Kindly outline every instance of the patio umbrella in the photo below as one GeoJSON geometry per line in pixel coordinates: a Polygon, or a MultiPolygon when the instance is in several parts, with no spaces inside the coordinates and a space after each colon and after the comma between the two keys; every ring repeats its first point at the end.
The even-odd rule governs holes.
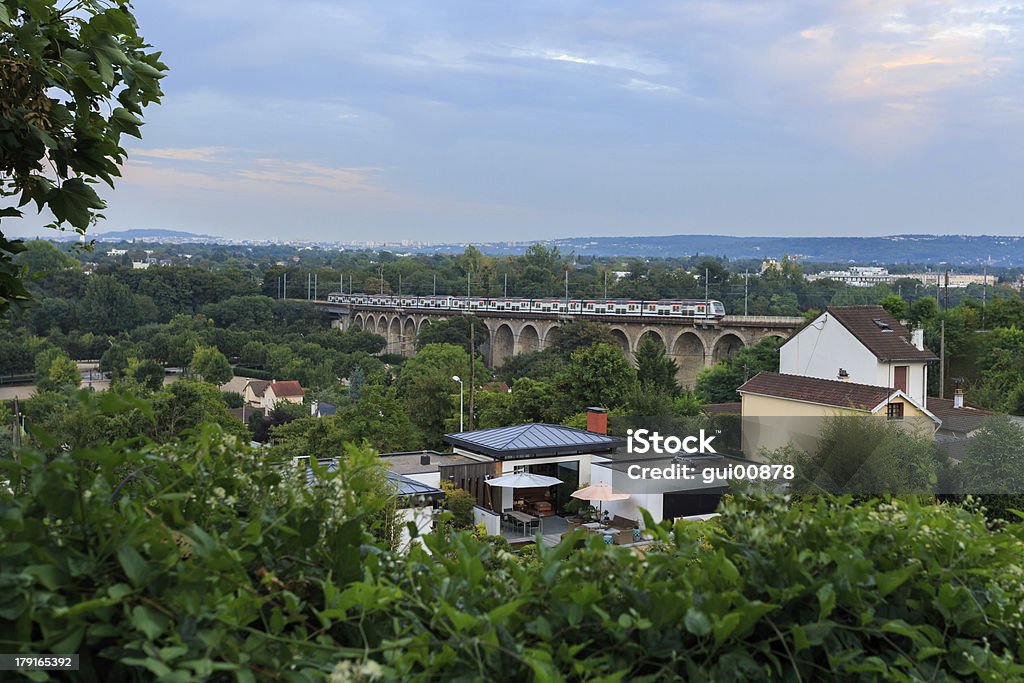
{"type": "Polygon", "coordinates": [[[591,502],[598,501],[598,502],[624,500],[630,498],[629,494],[621,493],[615,493],[609,484],[602,482],[585,487],[574,492],[570,495],[575,498],[591,502]]]}
{"type": "Polygon", "coordinates": [[[506,488],[528,488],[547,487],[564,483],[559,479],[548,476],[535,474],[527,472],[516,473],[485,480],[485,483],[491,486],[506,488]]]}
{"type": "MultiPolygon", "coordinates": [[[[486,484],[496,487],[517,489],[522,488],[529,488],[548,487],[564,483],[558,478],[526,472],[518,473],[508,474],[503,476],[485,480],[486,484]]],[[[540,530],[543,534],[543,517],[540,517],[540,530]]]]}

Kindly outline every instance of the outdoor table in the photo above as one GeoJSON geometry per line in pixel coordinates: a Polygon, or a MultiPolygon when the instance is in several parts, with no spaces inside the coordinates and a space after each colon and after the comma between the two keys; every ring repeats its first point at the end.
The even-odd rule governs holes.
{"type": "Polygon", "coordinates": [[[539,518],[517,511],[511,511],[506,514],[516,521],[523,524],[524,536],[527,532],[526,529],[528,524],[535,522],[539,522],[539,518]]]}

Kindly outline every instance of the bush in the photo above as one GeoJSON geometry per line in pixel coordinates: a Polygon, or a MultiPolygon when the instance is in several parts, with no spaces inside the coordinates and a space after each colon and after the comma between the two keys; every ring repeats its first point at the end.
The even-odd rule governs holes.
{"type": "Polygon", "coordinates": [[[1021,680],[1024,526],[1012,523],[990,528],[982,514],[959,507],[897,500],[860,503],[823,497],[796,505],[786,498],[727,496],[714,523],[646,524],[655,542],[643,551],[606,544],[579,531],[558,546],[510,554],[506,544],[471,531],[428,534],[403,557],[388,548],[395,531],[384,514],[393,501],[373,453],[350,449],[334,473],[317,471],[318,487],[307,484],[304,471],[275,468],[209,424],[184,441],[163,445],[120,443],[59,452],[51,459],[28,449],[0,461],[8,485],[0,490],[0,635],[12,651],[81,654],[81,680],[313,680],[376,673],[386,680],[592,680],[1021,680]]]}

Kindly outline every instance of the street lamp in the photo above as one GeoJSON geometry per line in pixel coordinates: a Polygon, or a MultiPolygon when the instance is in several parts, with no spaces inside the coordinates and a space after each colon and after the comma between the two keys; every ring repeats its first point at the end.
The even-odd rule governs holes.
{"type": "Polygon", "coordinates": [[[460,432],[464,431],[463,430],[463,422],[464,416],[463,407],[464,403],[463,399],[464,395],[464,384],[461,378],[457,375],[452,377],[452,380],[460,384],[460,432]]]}

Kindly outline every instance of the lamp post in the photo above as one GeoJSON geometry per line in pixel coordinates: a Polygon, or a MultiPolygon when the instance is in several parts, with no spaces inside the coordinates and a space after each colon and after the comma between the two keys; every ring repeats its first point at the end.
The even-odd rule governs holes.
{"type": "Polygon", "coordinates": [[[460,384],[460,432],[464,431],[463,430],[464,413],[463,409],[464,403],[463,399],[464,395],[464,385],[463,380],[457,375],[452,377],[452,380],[460,384]]]}

